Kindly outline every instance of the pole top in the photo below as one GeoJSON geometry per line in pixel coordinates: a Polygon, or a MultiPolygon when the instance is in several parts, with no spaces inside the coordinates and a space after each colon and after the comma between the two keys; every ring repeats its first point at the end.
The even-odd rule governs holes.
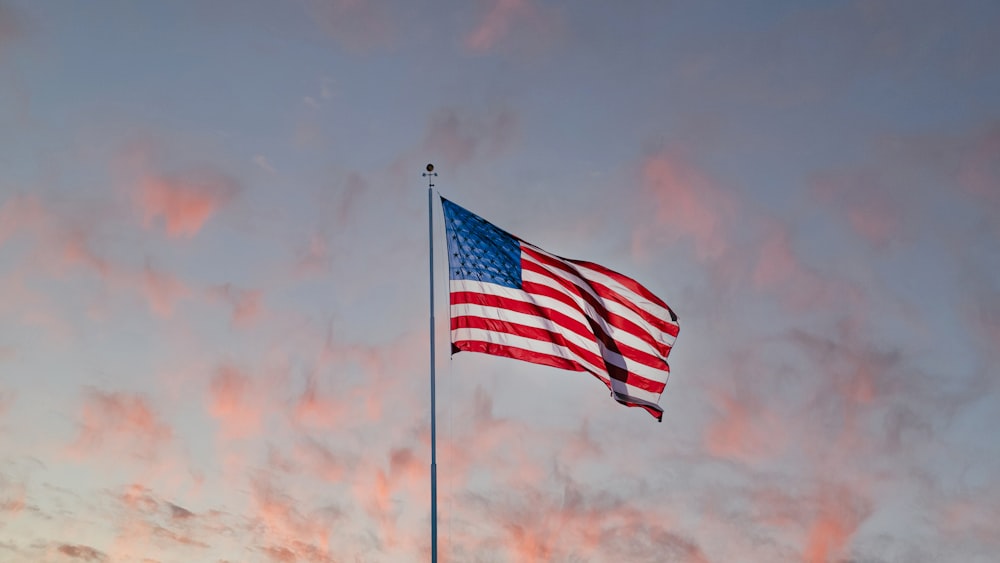
{"type": "Polygon", "coordinates": [[[423,176],[428,178],[428,188],[434,188],[433,177],[436,177],[438,174],[434,170],[434,166],[432,163],[428,163],[425,168],[426,172],[422,173],[422,177],[423,176]]]}

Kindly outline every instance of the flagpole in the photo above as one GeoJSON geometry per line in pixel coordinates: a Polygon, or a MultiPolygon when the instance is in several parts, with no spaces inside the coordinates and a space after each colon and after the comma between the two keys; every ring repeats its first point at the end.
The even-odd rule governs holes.
{"type": "Polygon", "coordinates": [[[429,274],[430,318],[429,322],[430,336],[430,424],[431,456],[430,472],[431,486],[431,549],[432,563],[437,563],[437,490],[436,467],[436,410],[435,387],[435,333],[434,298],[433,235],[433,178],[437,176],[433,164],[426,164],[426,171],[421,175],[428,178],[428,210],[429,274]]]}

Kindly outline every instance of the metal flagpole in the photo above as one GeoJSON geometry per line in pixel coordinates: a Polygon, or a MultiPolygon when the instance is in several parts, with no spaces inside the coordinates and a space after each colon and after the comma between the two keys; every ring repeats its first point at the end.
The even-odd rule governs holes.
{"type": "Polygon", "coordinates": [[[430,400],[431,463],[430,467],[431,489],[431,547],[432,563],[437,563],[437,490],[436,467],[436,410],[435,387],[435,328],[434,305],[433,230],[433,178],[437,176],[433,164],[426,164],[426,171],[422,175],[428,178],[428,211],[429,255],[430,319],[429,323],[430,333],[430,400]]]}

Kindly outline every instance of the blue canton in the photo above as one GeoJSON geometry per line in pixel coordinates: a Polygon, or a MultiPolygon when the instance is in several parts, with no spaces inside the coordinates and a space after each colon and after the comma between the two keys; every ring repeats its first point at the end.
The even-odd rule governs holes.
{"type": "Polygon", "coordinates": [[[450,280],[471,280],[491,283],[517,289],[521,288],[521,271],[520,244],[515,237],[493,225],[482,218],[447,200],[442,197],[447,239],[450,280]]]}

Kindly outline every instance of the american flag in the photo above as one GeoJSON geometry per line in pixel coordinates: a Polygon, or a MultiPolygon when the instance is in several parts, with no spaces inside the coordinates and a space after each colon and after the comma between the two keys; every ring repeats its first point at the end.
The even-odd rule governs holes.
{"type": "Polygon", "coordinates": [[[605,383],[618,403],[643,408],[661,421],[663,409],[657,404],[670,372],[666,361],[679,330],[676,314],[660,299],[632,279],[594,263],[557,257],[503,230],[450,201],[442,197],[448,245],[452,354],[462,350],[508,357],[569,370],[588,372],[605,383]]]}

